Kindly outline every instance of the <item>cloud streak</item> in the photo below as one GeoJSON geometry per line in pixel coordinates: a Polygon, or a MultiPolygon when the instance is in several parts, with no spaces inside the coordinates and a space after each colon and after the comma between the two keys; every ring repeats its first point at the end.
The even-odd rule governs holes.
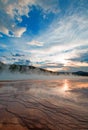
{"type": "Polygon", "coordinates": [[[43,46],[43,42],[41,42],[33,40],[34,41],[28,42],[27,41],[27,45],[34,46],[43,46]]]}

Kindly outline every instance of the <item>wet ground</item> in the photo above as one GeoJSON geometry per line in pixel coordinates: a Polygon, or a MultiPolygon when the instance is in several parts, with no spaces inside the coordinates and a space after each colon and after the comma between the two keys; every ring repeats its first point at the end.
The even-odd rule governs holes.
{"type": "Polygon", "coordinates": [[[88,130],[88,79],[69,80],[65,79],[63,80],[37,80],[17,81],[4,81],[0,82],[0,130],[88,130]]]}

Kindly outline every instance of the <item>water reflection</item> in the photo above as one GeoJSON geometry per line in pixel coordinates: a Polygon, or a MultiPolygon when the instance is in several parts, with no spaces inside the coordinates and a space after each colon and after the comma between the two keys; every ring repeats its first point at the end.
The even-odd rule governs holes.
{"type": "Polygon", "coordinates": [[[3,130],[12,130],[10,129],[17,130],[15,129],[24,130],[57,130],[61,129],[66,130],[79,130],[83,129],[87,130],[88,128],[88,84],[87,80],[70,80],[64,79],[66,80],[54,80],[42,81],[44,80],[37,81],[39,80],[34,81],[32,80],[28,81],[8,82],[4,82],[0,83],[0,129],[3,130]]]}
{"type": "Polygon", "coordinates": [[[66,80],[58,81],[58,85],[56,85],[56,88],[53,88],[53,93],[54,91],[57,96],[57,94],[62,97],[65,96],[71,96],[69,95],[70,93],[69,89],[70,91],[70,84],[69,80],[65,79],[66,80]]]}
{"type": "Polygon", "coordinates": [[[65,92],[69,90],[69,84],[67,79],[64,80],[63,91],[65,92]]]}

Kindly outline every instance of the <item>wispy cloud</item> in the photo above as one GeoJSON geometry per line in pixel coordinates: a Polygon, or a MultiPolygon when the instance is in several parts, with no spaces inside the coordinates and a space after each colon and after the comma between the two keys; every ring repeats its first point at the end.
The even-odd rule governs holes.
{"type": "MultiPolygon", "coordinates": [[[[44,42],[45,44],[44,48],[42,49],[47,51],[45,52],[47,53],[52,53],[64,51],[72,49],[76,47],[78,47],[82,45],[88,45],[88,41],[87,37],[88,31],[87,32],[88,23],[87,25],[88,19],[86,18],[80,18],[79,16],[73,15],[75,16],[66,17],[60,20],[58,18],[58,24],[57,21],[51,25],[48,31],[44,32],[44,34],[43,34],[36,39],[38,39],[44,42]],[[78,27],[73,27],[76,25],[74,24],[78,24],[76,26],[78,27]],[[84,23],[85,20],[85,25],[84,23]],[[78,20],[79,19],[81,20],[78,20]]],[[[39,50],[39,53],[42,53],[42,50],[39,50]]]]}
{"type": "MultiPolygon", "coordinates": [[[[79,17],[78,13],[76,13],[74,14],[70,16],[65,16],[60,19],[60,18],[50,25],[49,29],[41,35],[37,37],[37,40],[39,40],[45,43],[43,47],[39,49],[32,50],[32,49],[30,50],[31,54],[35,57],[35,62],[37,61],[41,61],[46,62],[47,60],[51,63],[53,62],[58,63],[62,63],[66,65],[69,61],[68,59],[74,59],[79,61],[80,63],[78,64],[81,64],[81,62],[86,62],[84,58],[83,57],[83,51],[85,51],[85,56],[88,50],[88,29],[87,31],[88,25],[88,19],[86,15],[81,13],[79,17]]],[[[87,60],[88,60],[86,55],[86,57],[84,56],[86,59],[87,60]]],[[[84,66],[85,66],[85,63],[81,65],[84,66]]],[[[75,63],[74,65],[76,65],[75,63]]]]}
{"type": "Polygon", "coordinates": [[[27,45],[34,46],[43,46],[43,42],[41,42],[33,40],[34,41],[28,42],[27,41],[27,45]]]}
{"type": "Polygon", "coordinates": [[[0,43],[0,48],[7,48],[7,45],[6,45],[2,43],[0,43]]]}

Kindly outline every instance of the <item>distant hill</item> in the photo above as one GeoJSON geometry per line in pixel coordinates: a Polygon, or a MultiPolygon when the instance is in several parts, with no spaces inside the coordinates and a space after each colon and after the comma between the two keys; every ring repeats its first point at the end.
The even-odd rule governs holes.
{"type": "Polygon", "coordinates": [[[79,72],[74,72],[71,74],[75,75],[84,76],[88,76],[88,72],[78,71],[79,72]]]}
{"type": "Polygon", "coordinates": [[[26,74],[31,73],[39,73],[52,74],[56,74],[56,72],[48,71],[44,69],[32,66],[22,65],[13,64],[11,65],[5,64],[1,62],[0,63],[0,72],[4,72],[7,71],[13,73],[17,72],[24,73],[28,73],[26,74]]]}
{"type": "Polygon", "coordinates": [[[59,75],[71,75],[84,76],[88,76],[88,72],[79,71],[75,72],[57,72],[49,71],[45,69],[40,68],[32,66],[22,65],[13,64],[11,65],[2,63],[1,61],[0,64],[0,72],[4,72],[7,71],[13,73],[17,72],[24,73],[28,73],[26,74],[33,73],[37,73],[46,74],[59,75]]]}

